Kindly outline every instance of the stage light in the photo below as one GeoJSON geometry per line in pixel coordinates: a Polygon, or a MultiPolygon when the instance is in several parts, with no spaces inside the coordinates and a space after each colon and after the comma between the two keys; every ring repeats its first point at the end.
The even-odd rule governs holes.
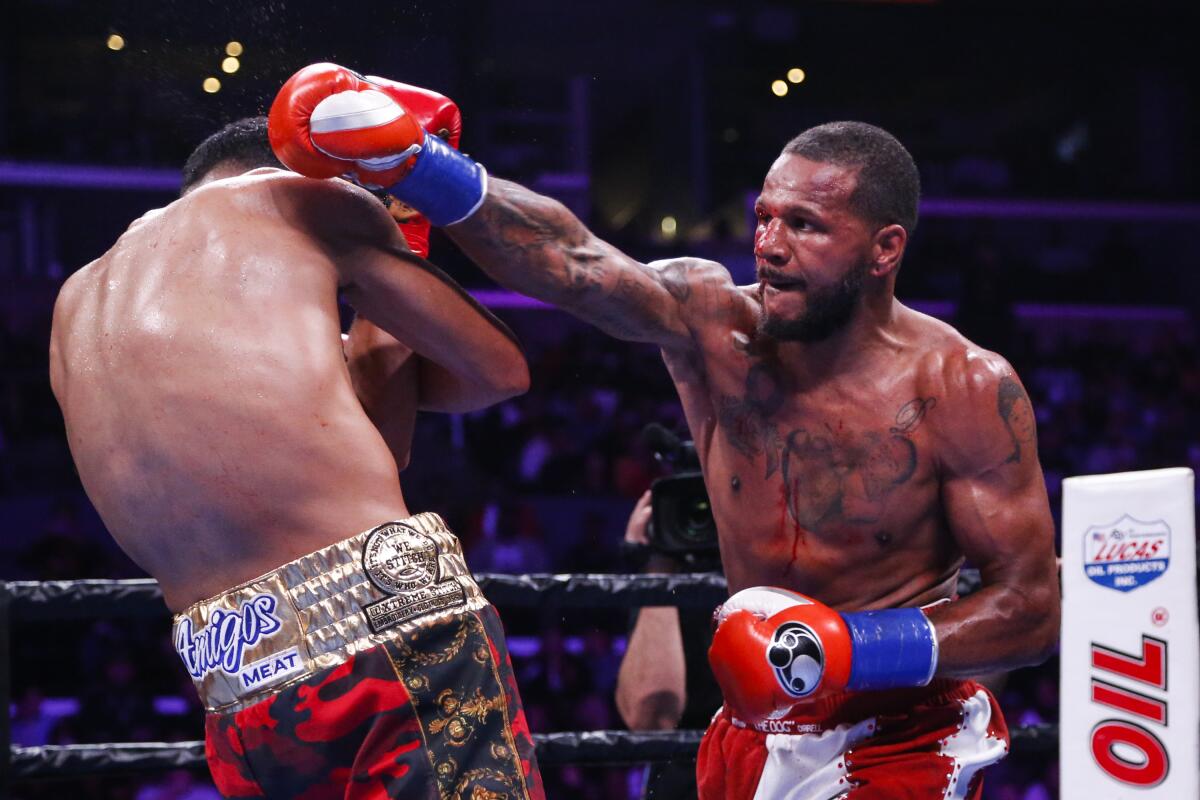
{"type": "Polygon", "coordinates": [[[774,94],[779,97],[784,97],[788,92],[788,86],[786,82],[782,80],[776,80],[772,82],[771,89],[774,94]]]}
{"type": "Polygon", "coordinates": [[[806,74],[804,70],[799,68],[793,68],[787,71],[787,80],[795,85],[801,83],[806,79],[806,74]]]}
{"type": "Polygon", "coordinates": [[[232,74],[238,71],[240,64],[238,58],[231,56],[226,58],[222,61],[221,68],[225,73],[232,74]]]}
{"type": "Polygon", "coordinates": [[[202,84],[203,90],[207,93],[215,93],[219,91],[221,87],[220,81],[214,77],[207,77],[202,84]]]}
{"type": "Polygon", "coordinates": [[[243,53],[243,47],[241,43],[235,40],[227,43],[225,50],[226,55],[233,57],[240,57],[243,53]]]}
{"type": "Polygon", "coordinates": [[[108,37],[106,42],[108,49],[115,51],[121,51],[125,46],[125,40],[120,34],[114,33],[108,37]]]}
{"type": "Polygon", "coordinates": [[[674,237],[677,231],[677,220],[672,216],[665,216],[661,221],[660,228],[663,235],[668,238],[674,237]]]}

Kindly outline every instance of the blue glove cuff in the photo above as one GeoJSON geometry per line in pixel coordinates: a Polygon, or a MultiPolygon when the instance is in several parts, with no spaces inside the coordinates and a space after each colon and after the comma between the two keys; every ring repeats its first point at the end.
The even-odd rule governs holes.
{"type": "Polygon", "coordinates": [[[477,210],[486,195],[487,173],[481,165],[459,152],[435,135],[427,134],[412,170],[407,176],[388,190],[395,197],[425,215],[433,225],[441,227],[462,221],[477,210]]]}
{"type": "Polygon", "coordinates": [[[847,688],[854,691],[923,686],[931,681],[937,665],[938,647],[933,625],[919,608],[907,608],[877,611],[846,613],[842,615],[852,637],[852,656],[851,671],[847,688]]]}

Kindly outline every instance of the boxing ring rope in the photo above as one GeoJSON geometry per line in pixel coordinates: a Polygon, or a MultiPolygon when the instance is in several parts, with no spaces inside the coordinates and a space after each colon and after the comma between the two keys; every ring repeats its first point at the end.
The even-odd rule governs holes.
{"type": "MultiPolygon", "coordinates": [[[[170,743],[150,742],[28,747],[10,745],[10,621],[14,618],[30,621],[69,620],[110,617],[162,620],[167,615],[157,583],[149,579],[132,580],[0,581],[0,708],[6,709],[0,721],[0,797],[8,782],[118,774],[145,773],[204,766],[204,744],[200,741],[170,743]]],[[[727,597],[724,577],[713,574],[506,574],[484,573],[474,576],[490,601],[500,608],[537,607],[626,609],[639,606],[668,605],[684,608],[713,608],[727,597]]],[[[600,731],[533,734],[539,761],[544,765],[621,765],[691,759],[696,754],[702,730],[658,732],[600,731]]],[[[1058,742],[1057,724],[1025,725],[1011,730],[1014,751],[1043,753],[1056,750],[1058,742]]],[[[959,594],[967,594],[979,587],[978,572],[964,570],[959,581],[959,594]]]]}

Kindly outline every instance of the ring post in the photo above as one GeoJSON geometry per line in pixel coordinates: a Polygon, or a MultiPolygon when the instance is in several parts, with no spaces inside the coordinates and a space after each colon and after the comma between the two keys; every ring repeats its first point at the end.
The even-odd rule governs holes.
{"type": "Polygon", "coordinates": [[[1062,529],[1063,579],[1060,704],[1060,774],[1065,796],[1147,800],[1200,797],[1200,629],[1197,607],[1194,476],[1190,469],[1174,469],[1075,477],[1064,480],[1062,529]]]}

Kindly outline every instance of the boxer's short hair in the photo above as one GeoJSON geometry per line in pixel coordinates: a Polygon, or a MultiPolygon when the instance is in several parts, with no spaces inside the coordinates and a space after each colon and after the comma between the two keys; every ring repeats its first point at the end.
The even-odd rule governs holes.
{"type": "Polygon", "coordinates": [[[911,235],[917,223],[921,181],[913,157],[894,136],[880,128],[863,122],[840,121],[823,124],[804,131],[789,142],[782,153],[797,155],[812,161],[857,169],[857,184],[849,200],[852,210],[866,221],[879,225],[899,224],[911,235]]]}
{"type": "Polygon", "coordinates": [[[267,132],[267,117],[257,116],[240,119],[230,123],[205,139],[192,153],[185,162],[182,172],[181,195],[205,178],[206,174],[219,164],[231,163],[236,164],[248,170],[261,167],[283,168],[270,147],[267,132]]]}

